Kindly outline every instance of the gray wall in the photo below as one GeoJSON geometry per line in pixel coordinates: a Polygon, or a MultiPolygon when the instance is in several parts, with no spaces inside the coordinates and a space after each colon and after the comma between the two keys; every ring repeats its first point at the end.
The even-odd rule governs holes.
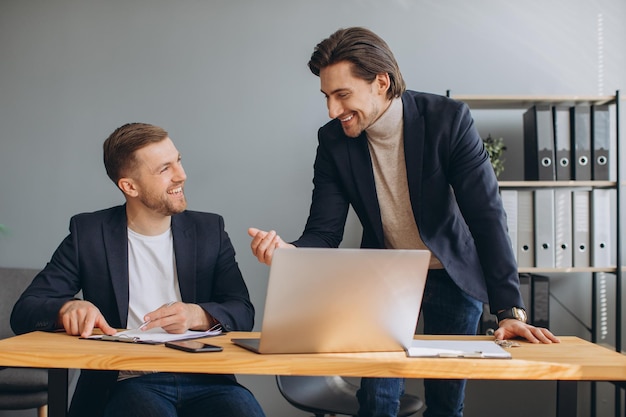
{"type": "MultiPolygon", "coordinates": [[[[217,212],[223,215],[258,312],[257,330],[261,321],[267,280],[267,267],[256,262],[249,252],[246,227],[276,228],[285,239],[297,239],[308,213],[317,128],[329,119],[317,79],[305,67],[314,45],[339,27],[365,25],[384,37],[394,51],[410,88],[444,94],[447,89],[457,94],[545,94],[586,95],[609,94],[626,85],[626,3],[621,0],[504,2],[493,0],[435,2],[430,0],[317,0],[215,0],[211,1],[119,0],[1,0],[0,7],[0,220],[9,230],[0,236],[0,266],[42,268],[66,232],[69,218],[74,213],[94,210],[123,202],[122,195],[106,177],[101,161],[101,143],[112,130],[125,122],[142,121],[166,127],[182,154],[189,179],[186,190],[191,209],[217,212]]],[[[271,416],[299,415],[278,396],[270,377],[244,377],[271,416]]],[[[518,136],[518,116],[499,118],[476,115],[483,135],[518,136]]],[[[504,180],[519,173],[521,152],[514,139],[509,145],[504,180]]],[[[351,218],[345,246],[358,245],[358,226],[351,218]]],[[[469,397],[467,415],[477,400],[469,397]]]]}

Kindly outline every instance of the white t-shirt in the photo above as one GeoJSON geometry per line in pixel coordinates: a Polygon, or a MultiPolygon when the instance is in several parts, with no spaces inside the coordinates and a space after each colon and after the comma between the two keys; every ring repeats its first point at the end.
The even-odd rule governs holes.
{"type": "Polygon", "coordinates": [[[153,236],[146,236],[137,233],[128,228],[129,282],[129,303],[127,328],[136,328],[141,325],[146,314],[172,301],[182,301],[175,263],[175,257],[173,247],[173,238],[171,228],[161,235],[153,236]]]}

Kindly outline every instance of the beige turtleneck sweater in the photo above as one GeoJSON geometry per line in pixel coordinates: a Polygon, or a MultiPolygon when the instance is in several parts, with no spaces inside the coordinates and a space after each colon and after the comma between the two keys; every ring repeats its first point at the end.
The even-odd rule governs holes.
{"type": "MultiPolygon", "coordinates": [[[[366,134],[372,161],[377,195],[381,214],[386,249],[428,249],[420,237],[413,213],[409,193],[403,142],[403,107],[401,98],[395,98],[391,103],[389,107],[376,122],[366,129],[366,134]]],[[[431,256],[430,269],[443,269],[441,262],[435,257],[431,256]]]]}

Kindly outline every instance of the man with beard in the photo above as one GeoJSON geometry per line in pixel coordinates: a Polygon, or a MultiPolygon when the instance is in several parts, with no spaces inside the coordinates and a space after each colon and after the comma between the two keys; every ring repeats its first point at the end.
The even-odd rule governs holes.
{"type": "MultiPolygon", "coordinates": [[[[182,333],[188,330],[206,330],[219,326],[228,331],[236,330],[249,331],[253,327],[254,309],[235,257],[234,249],[225,230],[223,218],[216,214],[187,211],[184,190],[186,175],[181,162],[181,156],[164,129],[149,124],[131,123],[116,129],[103,144],[104,164],[108,175],[124,195],[127,204],[95,212],[75,215],[70,222],[70,233],[62,242],[44,269],[39,273],[14,306],[11,318],[12,329],[18,334],[36,330],[64,329],[68,334],[88,337],[96,327],[110,336],[119,328],[138,328],[146,321],[145,330],[160,327],[170,333],[182,333]],[[75,298],[82,290],[82,299],[75,298]]],[[[260,417],[265,416],[253,395],[230,375],[181,374],[173,373],[82,370],[70,408],[70,416],[155,416],[260,417]]]]}

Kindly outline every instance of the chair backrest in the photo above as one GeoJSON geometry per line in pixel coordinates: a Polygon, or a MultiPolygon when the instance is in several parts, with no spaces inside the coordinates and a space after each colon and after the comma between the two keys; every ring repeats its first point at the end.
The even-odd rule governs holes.
{"type": "Polygon", "coordinates": [[[3,288],[0,292],[0,339],[2,339],[13,336],[14,334],[10,327],[10,317],[14,304],[39,271],[35,269],[21,268],[0,268],[0,288],[3,288]]]}

